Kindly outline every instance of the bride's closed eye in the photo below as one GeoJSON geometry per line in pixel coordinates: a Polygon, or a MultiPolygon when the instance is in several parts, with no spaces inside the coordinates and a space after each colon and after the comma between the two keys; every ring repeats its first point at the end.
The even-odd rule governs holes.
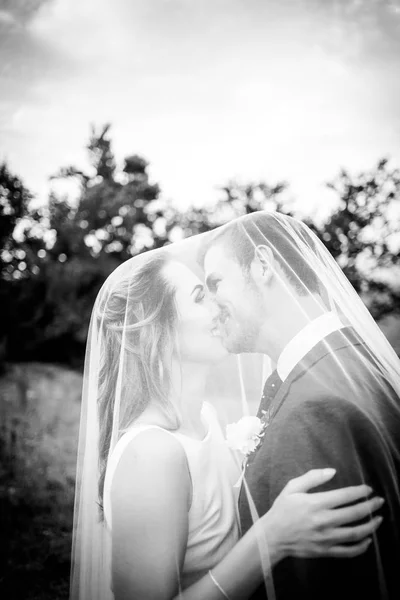
{"type": "Polygon", "coordinates": [[[205,292],[204,286],[200,287],[202,288],[199,288],[196,294],[195,298],[195,302],[198,303],[202,302],[205,298],[206,295],[205,292]]]}
{"type": "Polygon", "coordinates": [[[195,303],[198,303],[205,299],[205,289],[203,284],[197,284],[193,289],[191,293],[191,295],[195,303]]]}

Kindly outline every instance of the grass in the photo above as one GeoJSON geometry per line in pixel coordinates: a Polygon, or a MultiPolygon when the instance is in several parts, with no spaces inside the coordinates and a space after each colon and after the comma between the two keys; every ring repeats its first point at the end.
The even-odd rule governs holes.
{"type": "MultiPolygon", "coordinates": [[[[16,600],[63,600],[68,598],[72,522],[82,376],[74,371],[57,366],[37,363],[10,365],[5,375],[0,378],[0,597],[16,600]]],[[[227,372],[224,384],[212,399],[225,423],[237,420],[241,415],[240,395],[238,381],[231,373],[237,370],[236,357],[231,357],[226,366],[227,372]]],[[[255,403],[250,409],[255,412],[261,383],[254,382],[251,371],[248,377],[255,403]]]]}
{"type": "Polygon", "coordinates": [[[76,457],[80,405],[81,375],[57,366],[36,364],[12,365],[0,382],[0,526],[2,542],[0,546],[0,596],[17,600],[61,600],[68,597],[71,537],[76,457]]]}

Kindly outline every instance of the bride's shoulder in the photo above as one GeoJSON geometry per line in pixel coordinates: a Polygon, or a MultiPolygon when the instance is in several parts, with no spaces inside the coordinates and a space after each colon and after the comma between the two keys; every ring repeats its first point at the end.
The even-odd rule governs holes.
{"type": "Polygon", "coordinates": [[[201,411],[203,416],[210,418],[214,420],[218,420],[218,414],[214,406],[208,401],[204,401],[202,406],[202,410],[201,411]]]}
{"type": "Polygon", "coordinates": [[[209,427],[211,427],[214,432],[218,430],[219,434],[222,430],[222,425],[217,411],[215,407],[209,402],[205,401],[202,407],[202,417],[209,427]]]}
{"type": "Polygon", "coordinates": [[[180,443],[166,431],[155,427],[145,429],[130,439],[118,461],[113,475],[111,487],[111,499],[113,510],[112,518],[113,526],[118,520],[118,514],[127,514],[133,505],[139,519],[145,515],[159,515],[160,511],[165,514],[175,506],[179,506],[189,508],[191,495],[191,481],[185,452],[180,443]]]}
{"type": "Polygon", "coordinates": [[[133,468],[143,469],[145,465],[147,469],[156,470],[168,464],[173,464],[178,466],[186,461],[186,456],[183,447],[176,438],[167,431],[158,427],[150,427],[137,431],[131,436],[129,431],[125,435],[123,451],[117,465],[120,469],[129,468],[131,473],[133,468]]]}

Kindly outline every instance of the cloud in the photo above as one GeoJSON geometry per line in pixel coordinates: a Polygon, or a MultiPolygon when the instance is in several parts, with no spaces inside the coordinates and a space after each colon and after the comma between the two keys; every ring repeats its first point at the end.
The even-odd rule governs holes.
{"type": "Polygon", "coordinates": [[[52,1],[53,0],[0,0],[0,20],[7,23],[15,25],[16,24],[26,24],[36,17],[39,12],[44,5],[52,1]]]}
{"type": "Polygon", "coordinates": [[[16,19],[11,13],[4,10],[0,9],[0,26],[4,29],[7,27],[14,26],[18,23],[16,19]]]}
{"type": "Polygon", "coordinates": [[[301,189],[328,178],[340,164],[361,166],[381,152],[398,148],[394,132],[400,116],[400,85],[395,75],[400,63],[393,32],[399,20],[387,23],[387,4],[376,0],[377,13],[372,19],[362,2],[323,0],[172,0],[55,0],[35,6],[29,18],[11,15],[0,45],[0,85],[4,91],[0,104],[0,137],[14,166],[34,189],[45,195],[47,177],[65,163],[84,163],[84,147],[90,124],[111,121],[117,158],[133,152],[145,153],[166,192],[173,197],[206,197],[214,186],[235,175],[245,177],[293,178],[301,189]]]}

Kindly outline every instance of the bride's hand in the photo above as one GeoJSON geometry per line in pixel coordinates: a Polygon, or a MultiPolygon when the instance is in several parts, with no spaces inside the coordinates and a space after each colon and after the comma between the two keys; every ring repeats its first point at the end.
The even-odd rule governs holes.
{"type": "Polygon", "coordinates": [[[335,473],[335,469],[320,469],[309,471],[305,474],[290,481],[277,498],[270,510],[257,523],[262,527],[267,526],[268,540],[275,544],[280,557],[293,556],[305,558],[320,557],[355,557],[365,552],[371,541],[371,536],[381,523],[382,518],[377,516],[362,524],[352,525],[352,523],[363,520],[382,506],[383,499],[376,497],[367,498],[373,490],[366,485],[343,488],[326,492],[306,493],[311,489],[332,479],[335,473]]]}

